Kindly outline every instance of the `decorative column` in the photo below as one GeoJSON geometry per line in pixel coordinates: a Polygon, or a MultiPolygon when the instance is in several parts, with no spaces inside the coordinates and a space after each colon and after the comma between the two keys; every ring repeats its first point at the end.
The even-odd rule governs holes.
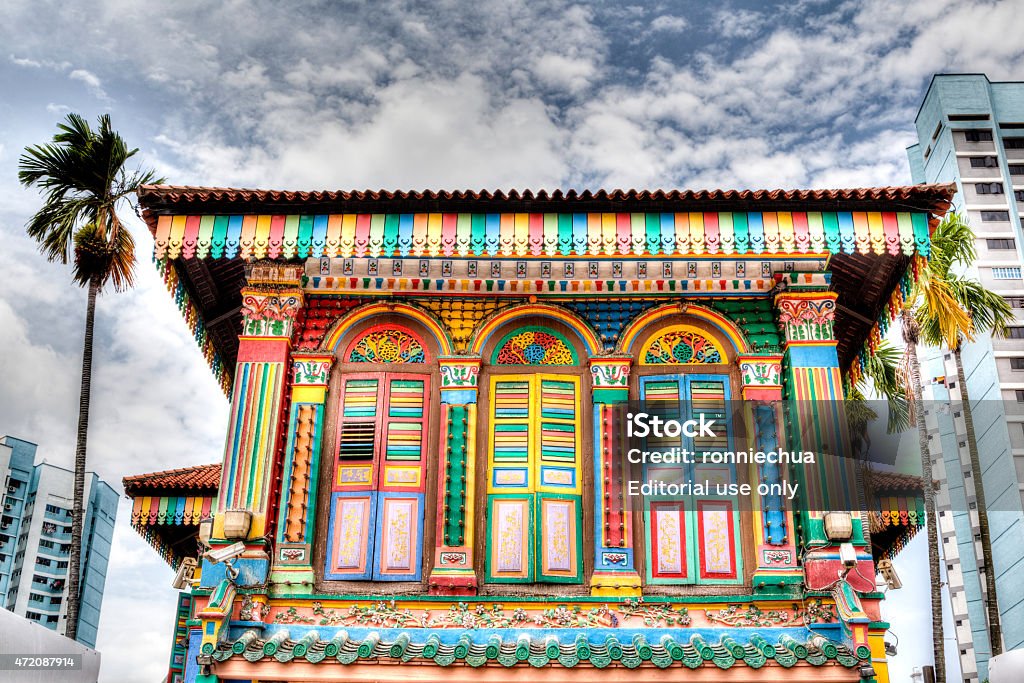
{"type": "Polygon", "coordinates": [[[618,597],[640,596],[640,579],[635,567],[632,533],[631,506],[626,503],[624,487],[627,473],[622,423],[628,398],[631,356],[590,358],[592,380],[594,421],[594,570],[591,583],[591,594],[595,596],[618,597]]]}
{"type": "MultiPolygon", "coordinates": [[[[226,545],[241,541],[247,546],[244,554],[232,563],[239,574],[234,582],[241,586],[266,584],[268,577],[267,535],[272,499],[275,456],[282,427],[291,337],[294,320],[303,303],[301,286],[302,266],[267,263],[252,266],[242,296],[243,329],[240,336],[222,475],[211,537],[211,545],[226,545]]],[[[202,588],[212,588],[227,576],[225,563],[214,564],[204,559],[202,570],[202,588]]]]}
{"type": "Polygon", "coordinates": [[[800,450],[815,452],[816,464],[802,466],[802,509],[799,514],[799,529],[804,551],[803,570],[806,590],[831,590],[836,602],[845,638],[857,653],[868,653],[868,618],[863,610],[858,592],[873,593],[875,571],[870,550],[867,546],[857,500],[858,473],[848,448],[848,430],[842,402],[844,398],[834,328],[837,294],[831,291],[785,291],[775,297],[777,319],[784,334],[786,374],[784,378],[789,407],[786,450],[800,450]],[[858,564],[854,570],[845,570],[839,558],[839,546],[844,539],[829,539],[825,531],[825,511],[836,511],[843,517],[848,511],[852,529],[849,540],[855,548],[858,564]]]}
{"type": "Polygon", "coordinates": [[[477,578],[474,568],[474,553],[475,471],[478,379],[481,362],[479,358],[451,357],[439,359],[441,379],[441,427],[438,490],[438,501],[434,564],[429,580],[429,593],[437,595],[475,595],[477,591],[477,578]]]}
{"type": "Polygon", "coordinates": [[[288,436],[282,473],[273,567],[271,575],[271,591],[292,594],[307,594],[313,591],[314,576],[311,561],[312,534],[315,527],[316,493],[321,454],[327,387],[334,358],[332,354],[296,352],[292,354],[291,410],[288,425],[288,436]]]}
{"type": "MultiPolygon", "coordinates": [[[[782,480],[793,481],[792,473],[779,463],[751,465],[751,481],[759,487],[753,512],[757,569],[753,575],[754,592],[772,592],[802,581],[802,573],[797,566],[797,560],[792,505],[781,493],[782,480]]],[[[766,453],[779,450],[784,440],[780,439],[782,388],[782,355],[760,355],[756,356],[738,356],[737,361],[741,371],[742,384],[743,414],[748,426],[747,433],[752,435],[754,450],[766,453]]]]}

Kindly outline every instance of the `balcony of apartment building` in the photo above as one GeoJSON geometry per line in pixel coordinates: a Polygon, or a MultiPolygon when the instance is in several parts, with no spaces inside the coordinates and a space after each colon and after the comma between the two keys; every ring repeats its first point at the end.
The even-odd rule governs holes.
{"type": "Polygon", "coordinates": [[[989,129],[967,129],[965,130],[955,130],[951,131],[954,146],[957,152],[968,153],[974,155],[994,155],[997,151],[992,131],[989,129]]]}

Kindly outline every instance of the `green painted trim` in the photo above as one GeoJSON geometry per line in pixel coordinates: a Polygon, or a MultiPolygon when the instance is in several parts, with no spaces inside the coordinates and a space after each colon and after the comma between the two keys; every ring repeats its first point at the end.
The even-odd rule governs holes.
{"type": "Polygon", "coordinates": [[[535,496],[535,509],[533,517],[537,522],[538,529],[534,536],[534,573],[539,583],[570,584],[583,584],[582,525],[582,495],[564,494],[538,493],[535,496]],[[542,551],[543,535],[540,531],[541,509],[544,500],[565,500],[574,502],[576,511],[576,528],[580,532],[576,534],[576,571],[574,577],[545,576],[542,571],[542,551]]]}
{"type": "Polygon", "coordinates": [[[596,404],[611,404],[626,403],[628,399],[629,388],[600,388],[593,390],[592,401],[596,404]]]}
{"type": "Polygon", "coordinates": [[[486,541],[485,550],[486,554],[485,569],[486,582],[498,584],[517,584],[534,583],[535,548],[533,543],[528,542],[535,536],[535,493],[507,494],[489,494],[487,498],[487,512],[486,541]],[[526,562],[527,568],[526,576],[522,578],[495,577],[492,573],[492,555],[491,551],[493,543],[490,520],[494,519],[493,502],[499,499],[506,499],[528,501],[526,506],[529,516],[527,527],[528,531],[528,536],[526,544],[527,554],[526,562]]]}

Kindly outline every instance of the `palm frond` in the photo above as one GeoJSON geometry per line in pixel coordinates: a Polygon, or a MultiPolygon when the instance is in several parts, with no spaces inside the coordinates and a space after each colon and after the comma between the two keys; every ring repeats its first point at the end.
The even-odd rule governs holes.
{"type": "Polygon", "coordinates": [[[94,130],[81,115],[73,113],[66,117],[49,143],[26,147],[19,160],[19,181],[25,186],[40,189],[43,206],[27,221],[26,232],[39,243],[40,250],[51,260],[66,263],[72,258],[76,260],[73,277],[81,285],[97,280],[102,283],[111,281],[117,291],[131,287],[134,280],[134,240],[117,215],[120,203],[128,201],[141,184],[163,182],[152,170],[126,170],[125,163],[139,151],[129,148],[113,127],[109,115],[101,115],[94,130]]]}

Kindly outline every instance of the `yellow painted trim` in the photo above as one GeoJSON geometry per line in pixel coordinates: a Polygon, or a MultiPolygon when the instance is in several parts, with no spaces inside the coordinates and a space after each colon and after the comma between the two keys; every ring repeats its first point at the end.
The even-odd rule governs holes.
{"type": "Polygon", "coordinates": [[[327,389],[326,386],[292,386],[292,403],[314,403],[321,404],[325,403],[326,393],[327,389]]]}

